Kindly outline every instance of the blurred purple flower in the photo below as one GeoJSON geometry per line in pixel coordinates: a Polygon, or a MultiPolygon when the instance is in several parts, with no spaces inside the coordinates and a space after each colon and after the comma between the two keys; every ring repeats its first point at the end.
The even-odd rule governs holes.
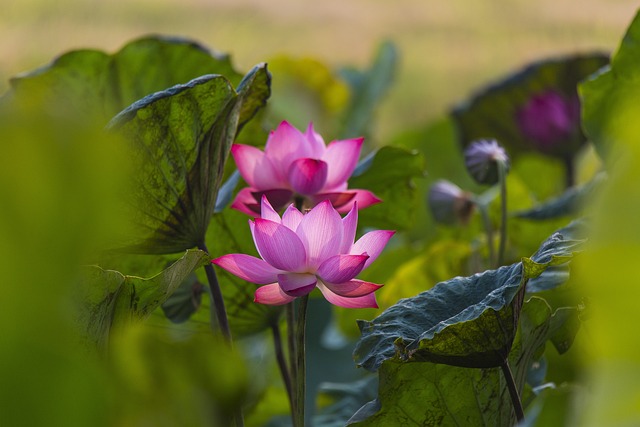
{"type": "Polygon", "coordinates": [[[521,131],[532,144],[539,150],[547,154],[566,156],[574,153],[582,142],[580,135],[580,103],[577,95],[566,97],[553,90],[548,90],[531,97],[516,113],[516,118],[521,131]]]}

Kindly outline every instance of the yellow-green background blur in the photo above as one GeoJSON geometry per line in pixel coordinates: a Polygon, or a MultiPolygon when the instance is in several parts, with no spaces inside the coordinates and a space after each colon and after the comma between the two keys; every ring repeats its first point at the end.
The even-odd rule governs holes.
{"type": "Polygon", "coordinates": [[[550,56],[593,49],[611,51],[616,47],[639,3],[632,0],[498,0],[486,1],[452,0],[428,1],[418,0],[100,0],[2,0],[0,11],[0,92],[5,90],[10,76],[44,64],[59,53],[73,48],[92,47],[114,52],[131,39],[151,33],[187,36],[217,50],[230,53],[240,72],[277,54],[315,57],[331,65],[366,66],[380,40],[388,38],[396,42],[402,56],[397,82],[378,113],[380,140],[412,125],[425,123],[488,82],[495,80],[531,61],[550,56]]]}

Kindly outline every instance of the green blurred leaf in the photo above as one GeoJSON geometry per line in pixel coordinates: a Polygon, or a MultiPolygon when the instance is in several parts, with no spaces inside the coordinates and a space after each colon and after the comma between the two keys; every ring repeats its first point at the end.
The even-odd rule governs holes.
{"type": "Polygon", "coordinates": [[[313,417],[313,425],[316,427],[343,427],[356,411],[369,401],[376,397],[377,393],[377,378],[374,376],[369,376],[365,378],[351,383],[327,383],[321,384],[319,391],[320,396],[318,400],[331,402],[328,405],[321,408],[318,414],[313,417]]]}
{"type": "MultiPolygon", "coordinates": [[[[531,278],[539,276],[549,266],[566,262],[581,242],[564,238],[562,230],[546,240],[531,258],[523,258],[522,262],[477,274],[470,277],[458,277],[438,284],[431,289],[414,297],[401,300],[371,322],[359,321],[362,336],[354,351],[354,357],[358,364],[370,370],[376,370],[384,361],[397,355],[401,360],[418,361],[428,361],[466,367],[498,367],[504,362],[514,339],[527,281],[531,278]]],[[[569,227],[565,232],[569,235],[575,230],[569,227]]]]}
{"type": "Polygon", "coordinates": [[[340,134],[340,138],[352,138],[362,136],[369,136],[371,131],[371,125],[374,121],[374,113],[381,100],[387,93],[395,78],[398,64],[398,52],[394,43],[390,41],[383,41],[378,47],[371,65],[369,69],[362,71],[351,68],[346,68],[340,71],[341,76],[349,83],[351,90],[351,98],[343,119],[343,128],[340,134]]]}
{"type": "Polygon", "coordinates": [[[274,95],[270,101],[268,114],[269,122],[268,128],[274,129],[282,120],[286,120],[299,129],[306,129],[311,120],[315,127],[326,139],[339,134],[336,121],[337,114],[345,108],[349,98],[349,88],[339,75],[321,61],[308,57],[296,58],[282,55],[269,59],[268,63],[274,77],[273,86],[274,95]]]}
{"type": "Polygon", "coordinates": [[[224,167],[240,119],[248,120],[265,101],[269,94],[269,76],[265,65],[258,65],[248,74],[236,93],[226,78],[213,75],[200,77],[184,85],[178,85],[165,91],[155,93],[133,104],[115,117],[109,127],[125,137],[131,146],[138,172],[129,196],[132,220],[136,228],[130,231],[129,242],[124,243],[127,251],[147,253],[173,253],[197,246],[201,246],[215,205],[218,190],[222,182],[224,167]],[[244,117],[240,117],[244,107],[244,117]]]}
{"type": "Polygon", "coordinates": [[[209,261],[208,254],[199,250],[188,250],[184,256],[160,273],[150,278],[142,278],[134,276],[127,276],[117,271],[103,269],[97,266],[87,267],[85,276],[81,280],[77,295],[79,310],[77,322],[85,338],[101,347],[106,345],[112,330],[117,329],[134,321],[145,319],[168,298],[193,271],[209,261]]]}
{"type": "MultiPolygon", "coordinates": [[[[384,361],[379,369],[380,388],[377,400],[365,405],[352,419],[348,425],[372,427],[394,425],[419,426],[428,425],[451,426],[461,425],[494,427],[514,425],[515,419],[510,398],[501,372],[498,368],[473,369],[413,360],[404,361],[397,356],[384,361]]],[[[508,357],[521,395],[525,385],[526,375],[532,362],[539,358],[548,338],[551,309],[541,298],[532,298],[524,304],[520,316],[520,327],[508,357]]]]}
{"type": "Polygon", "coordinates": [[[151,36],[132,41],[112,55],[96,50],[80,50],[68,52],[55,59],[52,63],[34,71],[17,76],[11,80],[11,89],[8,95],[19,105],[39,105],[56,116],[65,114],[96,119],[103,125],[118,112],[143,97],[207,74],[221,74],[228,78],[234,85],[240,82],[242,75],[233,70],[228,56],[211,52],[200,44],[186,39],[151,36]]]}
{"type": "Polygon", "coordinates": [[[108,363],[110,404],[109,425],[197,426],[233,426],[233,417],[245,401],[252,385],[244,356],[221,340],[217,340],[206,334],[195,335],[178,340],[172,339],[162,329],[152,328],[144,324],[138,324],[115,335],[110,347],[108,363]]]}
{"type": "MultiPolygon", "coordinates": [[[[516,120],[516,111],[528,101],[531,96],[551,89],[567,97],[576,97],[578,82],[608,63],[608,55],[600,53],[592,53],[536,62],[479,92],[467,102],[459,106],[452,112],[458,129],[458,137],[462,146],[466,146],[473,140],[483,138],[494,138],[506,148],[511,157],[517,157],[518,153],[532,150],[532,144],[521,131],[516,120]]],[[[574,140],[566,142],[578,146],[586,141],[579,131],[574,140]]]]}
{"type": "Polygon", "coordinates": [[[562,195],[551,199],[531,209],[524,211],[516,212],[514,216],[534,220],[544,220],[566,216],[576,215],[580,212],[587,202],[593,198],[594,193],[601,185],[606,178],[605,174],[602,173],[595,176],[590,182],[580,186],[568,188],[562,195]]]}
{"type": "Polygon", "coordinates": [[[401,230],[411,227],[415,218],[416,205],[421,202],[421,196],[416,190],[416,179],[424,176],[424,161],[421,155],[414,151],[408,151],[402,148],[387,146],[377,151],[372,159],[369,167],[359,175],[351,178],[349,182],[349,188],[363,188],[374,192],[384,202],[367,208],[359,213],[359,225],[401,230]]]}

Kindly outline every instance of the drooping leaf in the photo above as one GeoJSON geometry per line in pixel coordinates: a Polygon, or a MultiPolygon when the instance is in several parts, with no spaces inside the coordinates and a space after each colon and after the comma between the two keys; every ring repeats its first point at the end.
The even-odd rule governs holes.
{"type": "Polygon", "coordinates": [[[331,403],[320,409],[319,413],[313,417],[313,425],[317,427],[343,427],[352,416],[359,409],[366,403],[375,398],[377,394],[377,378],[374,376],[369,376],[352,383],[327,383],[321,384],[319,391],[321,401],[327,400],[331,403]]]}
{"type": "Polygon", "coordinates": [[[384,41],[378,47],[369,70],[361,71],[351,68],[346,68],[340,71],[341,74],[349,84],[351,89],[351,98],[343,118],[343,128],[340,134],[340,138],[352,138],[362,136],[369,136],[375,111],[381,100],[385,96],[393,82],[397,72],[398,54],[396,46],[390,41],[384,41]]]}
{"type": "MultiPolygon", "coordinates": [[[[475,139],[492,138],[496,139],[505,146],[510,156],[515,157],[521,152],[533,150],[536,144],[523,133],[518,124],[517,113],[532,97],[552,91],[569,100],[577,99],[577,83],[608,63],[608,55],[601,53],[592,53],[536,62],[479,92],[468,101],[454,109],[453,116],[458,128],[458,140],[464,147],[475,139]]],[[[586,141],[576,123],[574,135],[564,143],[571,145],[575,149],[586,141]]],[[[557,155],[565,155],[566,150],[557,147],[557,155]]]]}
{"type": "MultiPolygon", "coordinates": [[[[379,391],[378,398],[366,405],[357,412],[348,425],[373,427],[393,425],[420,426],[428,425],[505,427],[514,425],[515,419],[510,398],[500,369],[495,368],[473,369],[413,360],[403,361],[399,356],[383,361],[379,371],[379,391]]],[[[518,387],[522,396],[527,374],[532,362],[540,358],[549,337],[550,323],[553,318],[550,307],[541,298],[532,298],[523,305],[520,317],[520,327],[509,355],[509,361],[518,387]]]]}
{"type": "Polygon", "coordinates": [[[19,104],[41,105],[47,111],[95,119],[103,125],[117,113],[134,102],[148,95],[208,74],[222,74],[236,86],[243,76],[233,69],[228,56],[212,52],[196,42],[186,39],[151,36],[135,40],[125,45],[117,52],[111,55],[97,50],[78,50],[65,53],[46,66],[11,79],[11,89],[7,95],[19,104]]]}
{"type": "Polygon", "coordinates": [[[248,120],[265,101],[269,94],[269,77],[265,64],[255,67],[245,78],[236,92],[225,77],[217,75],[202,76],[192,81],[146,97],[121,112],[110,122],[110,128],[123,136],[131,148],[137,173],[130,197],[131,218],[136,227],[125,246],[128,251],[146,253],[173,253],[201,245],[214,210],[218,190],[222,182],[224,166],[240,120],[248,120]]]}
{"type": "Polygon", "coordinates": [[[424,160],[419,153],[395,147],[387,146],[377,151],[372,159],[368,168],[359,175],[352,178],[349,182],[349,187],[366,189],[374,192],[384,202],[367,208],[359,213],[359,225],[364,226],[372,226],[378,228],[386,228],[401,230],[409,228],[415,219],[416,205],[422,202],[422,196],[416,190],[415,180],[424,176],[424,160]]]}
{"type": "Polygon", "coordinates": [[[541,275],[549,266],[566,263],[581,242],[567,238],[563,235],[563,231],[569,236],[576,232],[577,225],[572,225],[550,237],[531,258],[523,258],[522,262],[477,274],[470,277],[458,277],[438,284],[431,289],[414,297],[401,300],[371,322],[359,321],[362,336],[354,351],[354,357],[358,364],[370,370],[376,370],[384,360],[398,356],[401,360],[428,361],[466,367],[495,367],[503,364],[515,337],[520,309],[528,280],[541,275]]]}
{"type": "Polygon", "coordinates": [[[185,279],[182,283],[169,297],[161,306],[162,310],[167,318],[174,323],[182,323],[186,321],[200,308],[202,299],[202,294],[207,292],[207,288],[200,282],[199,282],[196,275],[192,274],[185,279]]]}
{"type": "Polygon", "coordinates": [[[100,347],[106,345],[111,331],[134,321],[144,319],[164,302],[194,270],[202,266],[209,261],[207,253],[197,250],[188,250],[184,256],[163,271],[150,278],[142,278],[134,276],[128,276],[113,270],[105,270],[96,266],[87,267],[86,274],[81,280],[77,295],[79,307],[78,324],[86,338],[100,347]]]}

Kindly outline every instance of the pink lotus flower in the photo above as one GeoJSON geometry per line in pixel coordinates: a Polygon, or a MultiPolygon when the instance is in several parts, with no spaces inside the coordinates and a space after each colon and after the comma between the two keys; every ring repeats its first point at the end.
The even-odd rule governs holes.
{"type": "Polygon", "coordinates": [[[323,200],[329,200],[340,213],[347,213],[356,202],[360,209],[381,201],[372,192],[365,190],[347,190],[347,180],[353,172],[360,154],[363,138],[336,140],[326,146],[321,136],[314,131],[311,123],[304,134],[284,120],[276,130],[271,132],[267,141],[264,152],[254,147],[240,144],[233,144],[231,151],[240,173],[249,186],[239,191],[231,207],[252,216],[260,216],[260,202],[262,195],[266,195],[271,205],[279,211],[290,202],[300,200],[305,208],[313,207],[323,200]]]}
{"type": "Polygon", "coordinates": [[[255,291],[255,302],[270,305],[282,305],[309,293],[317,287],[329,302],[338,306],[350,308],[377,308],[374,293],[381,285],[355,279],[358,274],[376,259],[395,232],[382,230],[370,231],[354,243],[358,216],[356,203],[343,219],[328,200],[323,201],[304,215],[291,204],[281,218],[268,201],[267,196],[263,196],[261,205],[262,217],[249,222],[256,247],[261,258],[243,254],[228,254],[213,260],[214,264],[247,281],[263,285],[255,291]]]}

